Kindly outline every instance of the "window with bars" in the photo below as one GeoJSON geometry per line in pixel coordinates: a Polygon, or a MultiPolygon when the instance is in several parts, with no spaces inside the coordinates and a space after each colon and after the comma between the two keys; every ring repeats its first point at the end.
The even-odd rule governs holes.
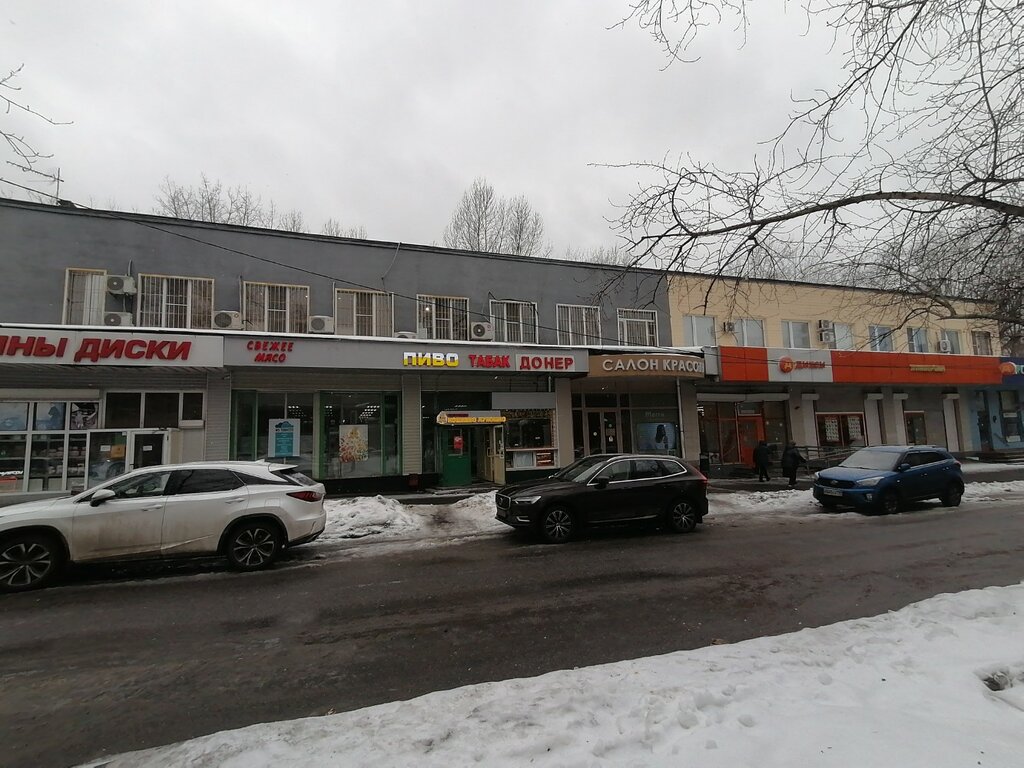
{"type": "Polygon", "coordinates": [[[105,307],[106,293],[106,270],[101,270],[68,268],[66,271],[64,304],[62,318],[63,324],[78,325],[102,325],[105,307]]]}
{"type": "Polygon", "coordinates": [[[468,340],[468,299],[461,297],[451,297],[424,295],[417,295],[418,308],[417,317],[417,332],[422,338],[435,339],[468,340]]]}
{"type": "Polygon", "coordinates": [[[537,343],[538,331],[538,320],[536,304],[529,302],[491,300],[490,305],[491,320],[494,328],[495,341],[511,343],[537,343]]]}
{"type": "Polygon", "coordinates": [[[309,287],[305,286],[247,282],[243,283],[243,321],[245,330],[262,331],[276,333],[306,333],[308,329],[309,305],[309,287]]]}
{"type": "Polygon", "coordinates": [[[558,343],[562,345],[601,345],[601,334],[599,310],[597,306],[573,305],[558,304],[556,308],[557,316],[557,331],[558,343]]]}
{"type": "Polygon", "coordinates": [[[203,278],[151,275],[139,275],[139,325],[146,327],[177,328],[212,328],[214,280],[210,278],[203,278]]]}
{"type": "Polygon", "coordinates": [[[618,324],[618,342],[623,345],[658,346],[657,314],[656,310],[647,310],[625,309],[619,308],[617,312],[618,324]]]}
{"type": "Polygon", "coordinates": [[[993,354],[992,339],[992,334],[987,331],[972,331],[972,345],[974,354],[981,356],[989,356],[993,354]]]}
{"type": "Polygon", "coordinates": [[[393,295],[382,292],[336,289],[336,334],[346,336],[368,336],[391,337],[393,333],[393,295]]]}

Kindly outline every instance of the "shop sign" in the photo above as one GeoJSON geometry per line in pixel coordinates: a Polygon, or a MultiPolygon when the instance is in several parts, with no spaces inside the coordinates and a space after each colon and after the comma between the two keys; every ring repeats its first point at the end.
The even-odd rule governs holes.
{"type": "Polygon", "coordinates": [[[910,371],[914,372],[933,373],[944,373],[947,368],[943,365],[917,365],[911,364],[909,367],[910,371]]]}
{"type": "Polygon", "coordinates": [[[488,354],[484,355],[472,354],[467,355],[471,368],[485,368],[512,369],[511,355],[498,355],[488,354]]]}
{"type": "Polygon", "coordinates": [[[279,340],[251,340],[246,343],[246,350],[253,353],[252,361],[256,363],[274,363],[279,364],[287,362],[287,354],[294,351],[294,342],[279,340]]]}
{"type": "Polygon", "coordinates": [[[669,376],[681,378],[702,378],[705,374],[705,362],[703,358],[693,356],[646,354],[625,354],[621,355],[595,355],[590,358],[590,375],[598,377],[607,376],[645,375],[652,376],[669,376]]]}
{"type": "Polygon", "coordinates": [[[290,457],[299,455],[299,442],[301,427],[301,422],[297,419],[270,419],[269,423],[268,432],[269,457],[290,457]]]}
{"type": "MultiPolygon", "coordinates": [[[[1011,383],[1006,380],[1012,377],[1024,377],[1024,361],[1020,358],[1014,358],[1008,359],[1004,358],[999,365],[999,371],[1003,378],[1004,383],[1011,383]]],[[[1013,383],[1020,383],[1023,379],[1013,379],[1013,383]]]]}
{"type": "Polygon", "coordinates": [[[768,381],[787,382],[805,382],[826,383],[832,381],[832,367],[831,352],[827,350],[796,349],[785,348],[766,349],[768,381]]]}
{"type": "Polygon", "coordinates": [[[783,373],[791,373],[797,370],[826,369],[827,363],[823,360],[807,360],[799,359],[795,360],[791,357],[787,356],[782,356],[778,362],[779,370],[783,373]]]}
{"type": "Polygon", "coordinates": [[[459,355],[456,353],[446,353],[442,352],[430,353],[404,352],[402,358],[403,367],[431,367],[454,368],[459,367],[459,355]]]}
{"type": "Polygon", "coordinates": [[[458,412],[444,411],[437,415],[436,424],[444,426],[481,425],[494,425],[506,423],[506,417],[497,411],[462,411],[458,412]]]}
{"type": "Polygon", "coordinates": [[[78,331],[69,331],[62,334],[34,329],[0,328],[0,364],[20,364],[83,365],[220,367],[223,363],[223,340],[218,337],[78,331]]]}
{"type": "Polygon", "coordinates": [[[574,357],[570,356],[532,355],[516,355],[516,366],[519,371],[572,371],[576,370],[574,357]]]}

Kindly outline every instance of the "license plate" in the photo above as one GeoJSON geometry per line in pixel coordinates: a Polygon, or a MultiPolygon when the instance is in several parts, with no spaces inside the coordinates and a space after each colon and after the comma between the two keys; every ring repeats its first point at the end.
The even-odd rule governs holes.
{"type": "Polygon", "coordinates": [[[823,488],[823,494],[830,496],[837,496],[841,497],[843,495],[843,491],[839,489],[829,488],[823,488]]]}

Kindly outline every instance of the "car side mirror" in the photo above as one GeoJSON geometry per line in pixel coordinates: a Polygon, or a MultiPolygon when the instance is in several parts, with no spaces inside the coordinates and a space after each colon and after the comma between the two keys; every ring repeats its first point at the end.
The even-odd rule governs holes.
{"type": "Polygon", "coordinates": [[[897,467],[897,471],[900,472],[904,472],[910,469],[911,469],[911,465],[908,463],[902,463],[897,467]]]}
{"type": "Polygon", "coordinates": [[[90,498],[89,505],[95,507],[102,504],[108,500],[114,498],[116,494],[112,491],[108,489],[100,489],[93,493],[93,494],[90,498]]]}
{"type": "Polygon", "coordinates": [[[595,480],[594,485],[597,489],[602,490],[607,488],[609,484],[609,480],[606,476],[595,480]]]}

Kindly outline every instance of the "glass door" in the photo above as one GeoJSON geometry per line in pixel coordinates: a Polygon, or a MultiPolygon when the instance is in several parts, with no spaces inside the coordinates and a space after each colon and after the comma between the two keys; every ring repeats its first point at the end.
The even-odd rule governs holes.
{"type": "Polygon", "coordinates": [[[759,416],[739,416],[738,422],[739,450],[741,462],[748,466],[754,466],[753,455],[754,449],[765,436],[763,418],[759,416]]]}
{"type": "Polygon", "coordinates": [[[164,456],[167,433],[133,433],[131,443],[132,447],[131,468],[135,469],[160,465],[164,463],[164,456]]]}
{"type": "Polygon", "coordinates": [[[91,487],[124,473],[127,467],[128,433],[124,431],[94,431],[89,433],[86,487],[91,487]]]}
{"type": "Polygon", "coordinates": [[[619,414],[617,410],[586,411],[588,455],[607,453],[616,453],[621,452],[620,443],[619,414]]]}

